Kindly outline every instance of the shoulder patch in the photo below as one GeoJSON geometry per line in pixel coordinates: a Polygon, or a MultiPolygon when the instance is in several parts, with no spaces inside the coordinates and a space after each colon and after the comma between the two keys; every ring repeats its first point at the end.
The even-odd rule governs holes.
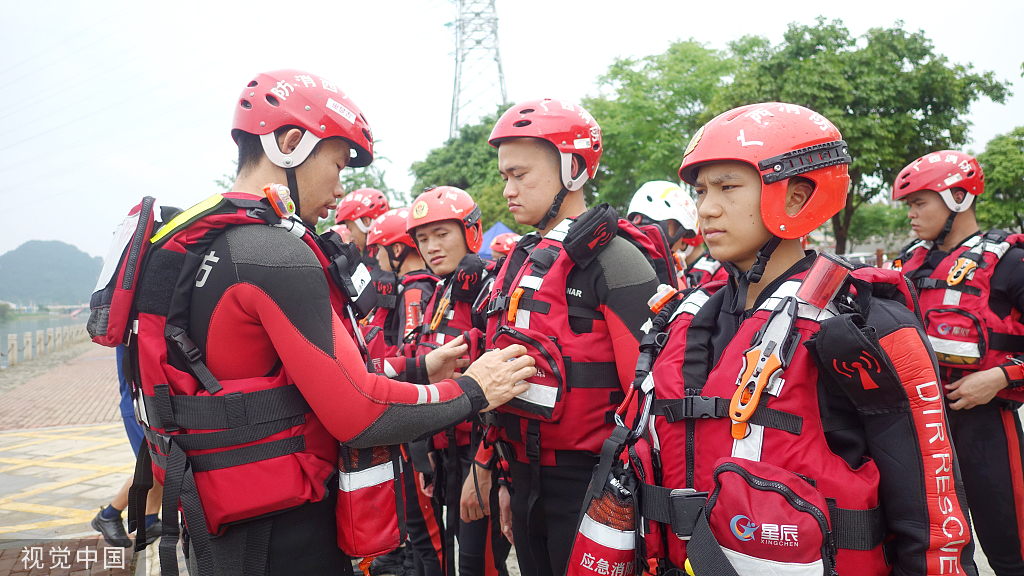
{"type": "Polygon", "coordinates": [[[316,256],[310,248],[303,241],[284,229],[262,224],[254,224],[233,227],[225,233],[233,260],[236,264],[245,264],[286,268],[303,268],[310,267],[321,268],[316,256]]]}
{"type": "Polygon", "coordinates": [[[619,288],[639,285],[658,280],[655,272],[639,249],[623,238],[615,236],[604,250],[598,254],[597,259],[602,268],[608,290],[619,288]]]}

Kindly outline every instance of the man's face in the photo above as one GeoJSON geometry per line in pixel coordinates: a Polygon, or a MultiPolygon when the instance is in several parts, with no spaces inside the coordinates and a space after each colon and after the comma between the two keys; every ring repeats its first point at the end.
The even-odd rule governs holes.
{"type": "Polygon", "coordinates": [[[922,190],[910,194],[903,199],[908,209],[908,214],[913,232],[921,239],[928,241],[935,240],[941,232],[949,215],[950,211],[938,193],[930,190],[922,190]]]}
{"type": "MultiPolygon", "coordinates": [[[[344,220],[342,224],[344,226],[348,229],[351,234],[352,242],[361,249],[365,248],[366,235],[353,220],[344,220]]],[[[367,217],[363,217],[361,220],[364,226],[368,226],[372,220],[367,217]]]]}
{"type": "Polygon", "coordinates": [[[295,169],[295,173],[299,197],[299,216],[307,224],[315,226],[319,219],[328,217],[330,211],[336,207],[337,200],[346,194],[339,180],[341,170],[347,166],[350,158],[350,145],[339,137],[321,141],[318,154],[314,157],[310,157],[295,169]]]}
{"type": "Polygon", "coordinates": [[[414,237],[423,258],[434,273],[439,276],[445,276],[455,271],[459,263],[468,253],[461,222],[454,220],[447,220],[416,227],[414,237]]]}
{"type": "Polygon", "coordinates": [[[498,150],[498,169],[505,183],[503,194],[508,203],[509,210],[518,224],[532,225],[540,221],[547,212],[561,187],[558,156],[548,143],[537,138],[516,138],[502,141],[498,150]]]}
{"type": "Polygon", "coordinates": [[[731,261],[741,270],[747,270],[753,265],[758,251],[771,237],[761,218],[760,200],[761,192],[761,179],[759,173],[751,166],[742,162],[725,161],[708,163],[700,167],[696,180],[697,205],[701,231],[712,257],[720,261],[731,261]]]}
{"type": "Polygon", "coordinates": [[[391,264],[389,256],[384,246],[379,244],[372,245],[376,250],[375,256],[381,270],[385,272],[398,272],[394,270],[391,264]]]}

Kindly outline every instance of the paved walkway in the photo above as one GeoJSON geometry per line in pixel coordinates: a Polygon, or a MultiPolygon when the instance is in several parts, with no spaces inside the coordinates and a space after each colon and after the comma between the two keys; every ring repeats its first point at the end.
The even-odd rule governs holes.
{"type": "MultiPolygon", "coordinates": [[[[106,545],[88,525],[99,508],[105,505],[133,472],[134,461],[119,414],[114,350],[86,342],[0,372],[0,576],[12,574],[128,574],[127,570],[109,570],[103,566],[106,545]],[[78,553],[85,560],[96,557],[88,570],[78,553]],[[28,561],[44,568],[23,569],[28,561]],[[63,565],[65,557],[71,568],[52,568],[55,564],[63,565]]],[[[159,574],[155,545],[139,565],[137,574],[159,574]]],[[[977,554],[982,576],[994,576],[979,549],[977,554]]],[[[122,558],[127,567],[131,558],[122,558]]]]}

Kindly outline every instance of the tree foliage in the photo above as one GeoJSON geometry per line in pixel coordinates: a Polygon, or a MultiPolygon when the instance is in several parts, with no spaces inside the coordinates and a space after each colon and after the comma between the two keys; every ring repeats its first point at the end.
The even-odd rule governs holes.
{"type": "Polygon", "coordinates": [[[790,24],[782,43],[774,46],[765,38],[748,36],[729,44],[739,66],[733,82],[718,94],[712,105],[719,112],[741,105],[766,101],[781,101],[803,105],[828,117],[844,135],[855,161],[850,167],[851,190],[846,207],[831,219],[839,253],[844,252],[853,216],[858,208],[888,189],[900,169],[918,157],[937,149],[958,148],[965,144],[970,123],[966,118],[970,105],[983,96],[1000,103],[1005,101],[1009,84],[996,80],[993,72],[975,72],[971,65],[951,64],[946,57],[935,52],[932,42],[921,32],[907,32],[900,21],[890,28],[873,28],[858,39],[852,36],[839,19],[829,22],[819,16],[815,25],[790,24]]]}
{"type": "Polygon", "coordinates": [[[977,156],[985,175],[985,193],[978,199],[977,212],[979,222],[983,228],[1014,228],[1024,231],[1024,125],[1006,134],[997,136],[988,142],[984,151],[977,156]]]}
{"type": "Polygon", "coordinates": [[[851,220],[848,237],[851,244],[864,244],[870,242],[879,242],[884,244],[888,250],[897,249],[906,243],[910,230],[910,225],[906,209],[902,204],[890,205],[879,202],[873,202],[862,205],[854,214],[851,220]]]}
{"type": "Polygon", "coordinates": [[[432,149],[424,160],[412,164],[410,171],[415,178],[413,198],[425,189],[434,186],[455,186],[468,192],[476,201],[480,207],[485,230],[499,220],[520,234],[528,232],[530,228],[516,223],[507,209],[507,203],[502,194],[504,184],[497,170],[497,149],[487,143],[490,133],[499,116],[511,106],[502,106],[493,114],[483,117],[475,124],[462,127],[458,136],[447,141],[443,146],[432,149]]]}
{"type": "Polygon", "coordinates": [[[598,176],[594,183],[599,201],[606,201],[619,208],[625,208],[636,190],[643,184],[652,180],[678,181],[678,171],[685,148],[692,134],[712,116],[709,104],[735,66],[728,56],[692,40],[673,42],[665,53],[637,59],[627,58],[616,59],[598,82],[600,96],[584,99],[582,103],[598,121],[602,128],[604,147],[598,176]]]}

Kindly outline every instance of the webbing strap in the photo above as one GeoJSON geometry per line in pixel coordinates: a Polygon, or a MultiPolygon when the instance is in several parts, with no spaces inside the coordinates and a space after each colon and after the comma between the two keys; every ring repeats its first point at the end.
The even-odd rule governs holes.
{"type": "Polygon", "coordinates": [[[870,509],[847,509],[838,507],[835,499],[826,498],[834,537],[839,548],[864,551],[873,550],[884,542],[888,533],[884,513],[880,505],[870,509]]]}
{"type": "Polygon", "coordinates": [[[446,529],[444,533],[445,559],[446,557],[445,571],[448,576],[455,576],[455,541],[460,519],[461,475],[461,466],[459,459],[456,433],[454,428],[447,428],[445,432],[448,442],[448,448],[445,460],[445,478],[444,495],[446,510],[446,529]]]}
{"type": "Polygon", "coordinates": [[[167,324],[165,328],[165,337],[175,345],[170,347],[177,350],[181,359],[186,363],[193,374],[210,394],[215,394],[224,389],[202,361],[202,353],[188,336],[185,330],[179,327],[167,324]]]}
{"type": "Polygon", "coordinates": [[[385,295],[378,293],[377,296],[377,306],[382,308],[393,309],[395,308],[398,300],[398,295],[385,295]]]}
{"type": "MultiPolygon", "coordinates": [[[[300,435],[219,452],[188,456],[190,470],[194,472],[204,472],[242,465],[271,459],[305,450],[304,436],[300,435]]],[[[169,456],[153,452],[152,456],[154,463],[163,468],[167,468],[171,465],[169,456]]],[[[173,454],[174,448],[181,449],[173,439],[171,445],[173,454]]]]}
{"type": "Polygon", "coordinates": [[[549,314],[552,304],[531,298],[523,298],[519,300],[518,309],[545,314],[549,314]]]}
{"type": "Polygon", "coordinates": [[[695,524],[699,516],[703,515],[707,500],[708,492],[702,492],[677,490],[646,484],[640,484],[642,515],[646,519],[662,523],[670,527],[673,533],[682,538],[690,537],[693,533],[695,524]]]}
{"type": "Polygon", "coordinates": [[[567,388],[621,388],[615,362],[573,362],[566,359],[565,364],[567,388]]]}
{"type": "Polygon", "coordinates": [[[722,576],[738,576],[737,572],[724,553],[721,546],[717,541],[711,529],[706,514],[700,514],[698,518],[691,537],[686,546],[687,557],[690,561],[694,574],[722,576]]]}
{"type": "MultiPolygon", "coordinates": [[[[175,442],[185,450],[201,450],[220,449],[261,440],[277,433],[305,423],[305,415],[299,415],[294,417],[266,423],[208,433],[178,434],[173,436],[175,442]]],[[[144,428],[146,438],[157,447],[158,452],[166,454],[169,450],[169,445],[171,437],[160,434],[151,429],[144,428]]]]}
{"type": "MultiPolygon", "coordinates": [[[[650,414],[664,416],[669,423],[685,419],[716,418],[727,418],[730,403],[730,399],[716,397],[688,396],[681,399],[661,400],[654,400],[650,414]]],[[[803,418],[797,415],[759,405],[748,421],[749,423],[783,431],[796,435],[801,434],[803,418]]]]}
{"type": "Polygon", "coordinates": [[[133,482],[128,494],[128,533],[138,531],[135,546],[135,552],[144,549],[146,537],[141,537],[145,530],[145,523],[141,520],[145,517],[148,493],[153,487],[154,483],[151,462],[149,455],[149,447],[145,442],[140,445],[133,478],[133,482]]]}
{"type": "Polygon", "coordinates": [[[992,329],[988,329],[988,341],[990,349],[1008,352],[1024,352],[1024,335],[1018,335],[994,332],[992,329]]]}
{"type": "Polygon", "coordinates": [[[954,285],[949,285],[946,281],[932,278],[918,278],[915,282],[919,290],[928,289],[944,289],[958,291],[973,296],[981,296],[981,290],[975,286],[971,286],[964,282],[954,285]]]}
{"type": "Polygon", "coordinates": [[[196,556],[196,563],[199,576],[213,576],[212,551],[204,514],[190,465],[183,450],[172,442],[170,453],[165,459],[165,481],[162,508],[162,532],[159,550],[162,576],[172,576],[178,574],[176,547],[179,536],[177,511],[180,503],[189,532],[190,541],[196,556]]]}
{"type": "Polygon", "coordinates": [[[217,429],[234,428],[279,420],[305,414],[312,411],[295,384],[246,393],[236,392],[221,396],[199,396],[169,395],[169,391],[161,385],[153,388],[158,392],[152,397],[144,396],[143,400],[150,415],[157,414],[161,420],[160,424],[150,423],[153,427],[170,429],[167,425],[189,429],[217,429]],[[166,414],[169,403],[170,413],[166,414]]]}

